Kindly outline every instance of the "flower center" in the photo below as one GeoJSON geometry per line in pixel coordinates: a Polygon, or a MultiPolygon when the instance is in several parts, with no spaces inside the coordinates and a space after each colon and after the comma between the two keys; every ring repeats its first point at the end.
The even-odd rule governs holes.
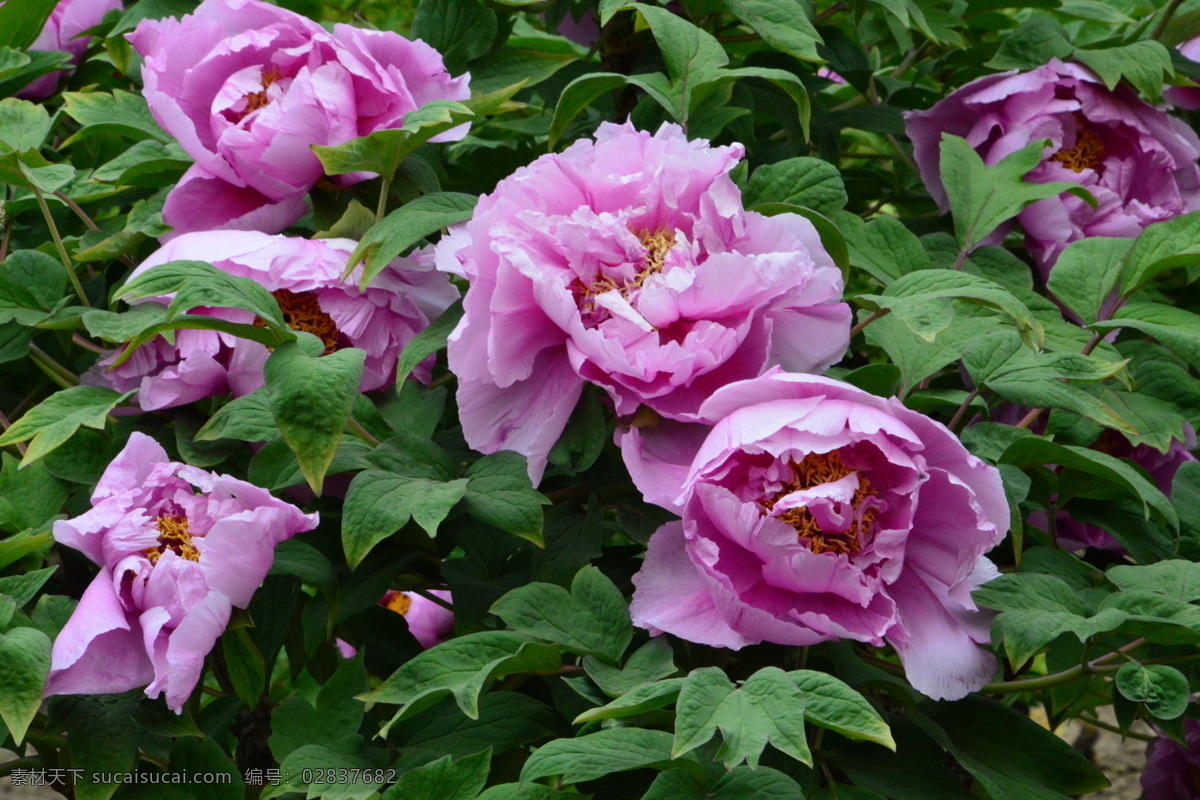
{"type": "MultiPolygon", "coordinates": [[[[859,552],[862,546],[861,534],[872,526],[879,511],[874,504],[865,502],[875,496],[870,482],[859,472],[859,485],[851,499],[852,521],[845,531],[825,531],[807,508],[800,507],[788,509],[776,517],[793,527],[797,532],[801,541],[806,541],[813,553],[835,552],[848,555],[859,552]]],[[[784,497],[798,491],[837,481],[857,471],[846,466],[836,450],[825,454],[810,453],[798,463],[791,459],[788,464],[793,472],[792,480],[771,497],[761,501],[768,512],[784,497]]]]}
{"type": "Polygon", "coordinates": [[[1107,152],[1104,143],[1086,121],[1080,118],[1079,125],[1075,147],[1069,149],[1063,148],[1050,157],[1050,160],[1060,163],[1077,174],[1085,169],[1099,169],[1107,152]]]}
{"type": "Polygon", "coordinates": [[[594,311],[595,303],[590,299],[598,295],[615,290],[627,297],[629,293],[640,288],[649,277],[662,271],[667,254],[676,242],[675,233],[665,227],[653,231],[646,229],[634,232],[647,251],[644,257],[642,269],[622,285],[609,275],[601,274],[589,284],[575,283],[576,293],[584,301],[580,307],[585,311],[594,311]]]}
{"type": "Polygon", "coordinates": [[[406,616],[412,605],[412,600],[407,594],[397,591],[392,594],[386,601],[384,605],[388,609],[394,611],[402,616],[406,616]]]}
{"type": "MultiPolygon", "coordinates": [[[[326,355],[341,349],[342,345],[340,332],[331,316],[321,309],[316,294],[312,292],[293,292],[284,288],[271,292],[279,303],[286,324],[293,330],[304,331],[314,334],[324,343],[326,355]]],[[[262,324],[257,319],[255,324],[262,324]]]]}
{"type": "Polygon", "coordinates": [[[260,91],[248,93],[244,96],[246,101],[246,107],[239,117],[239,121],[255,111],[269,104],[268,90],[270,86],[284,77],[277,67],[273,65],[261,74],[261,84],[262,88],[260,91]]]}
{"type": "Polygon", "coordinates": [[[199,561],[200,553],[192,542],[193,538],[188,528],[188,518],[180,513],[179,515],[160,515],[156,520],[156,526],[160,534],[158,538],[159,546],[146,549],[145,554],[152,564],[156,564],[164,552],[170,550],[181,558],[191,561],[199,561]]]}

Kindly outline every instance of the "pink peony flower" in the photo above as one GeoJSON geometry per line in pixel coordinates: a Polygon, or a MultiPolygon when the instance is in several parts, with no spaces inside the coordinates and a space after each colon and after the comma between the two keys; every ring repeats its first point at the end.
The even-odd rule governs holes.
{"type": "Polygon", "coordinates": [[[970,593],[998,573],[984,554],[1002,540],[1008,529],[1009,510],[998,471],[971,455],[946,427],[900,405],[831,379],[772,371],[761,377],[721,388],[699,409],[705,425],[664,422],[654,428],[633,428],[619,436],[623,455],[636,484],[649,501],[682,514],[682,520],[664,525],[652,536],[630,608],[635,624],[653,633],[668,632],[689,641],[736,649],[763,641],[800,646],[843,638],[896,648],[912,686],[934,699],[958,699],[987,683],[997,666],[993,655],[975,645],[989,642],[990,613],[977,610],[970,593]]]}
{"type": "Polygon", "coordinates": [[[803,372],[819,372],[840,359],[847,346],[851,313],[841,300],[842,280],[809,221],[794,213],[767,217],[745,209],[729,173],[744,154],[741,146],[713,147],[706,141],[689,141],[677,125],[665,125],[654,135],[626,125],[603,124],[593,140],[579,140],[560,154],[546,155],[504,180],[478,203],[472,220],[454,227],[435,249],[438,267],[470,278],[463,318],[449,339],[449,365],[459,378],[458,401],[464,433],[472,448],[487,453],[508,449],[527,455],[531,478],[539,481],[550,450],[562,431],[586,381],[604,387],[622,417],[633,415],[642,404],[669,419],[695,420],[700,404],[720,385],[757,376],[773,364],[803,372]]]}
{"type": "MultiPolygon", "coordinates": [[[[424,649],[428,649],[444,641],[454,628],[454,616],[453,612],[415,592],[407,592],[388,590],[380,601],[380,605],[405,617],[410,631],[424,649]]],[[[358,649],[339,637],[334,643],[342,657],[348,659],[357,656],[358,649]]],[[[429,593],[449,603],[452,602],[451,592],[442,590],[431,590],[429,593]]]]}
{"type": "MultiPolygon", "coordinates": [[[[327,353],[351,345],[367,352],[361,390],[379,389],[393,379],[399,354],[404,346],[452,303],[458,294],[446,277],[433,268],[431,254],[398,259],[377,276],[365,292],[357,288],[361,267],[343,283],[342,276],[355,243],[344,239],[309,240],[247,231],[185,233],[166,244],[135,269],[131,277],[170,261],[191,259],[207,261],[227,273],[253,279],[273,293],[291,327],[316,334],[325,342],[327,353]]],[[[270,353],[264,345],[215,331],[183,330],[176,332],[174,345],[160,337],[139,349],[128,361],[111,370],[116,352],[102,359],[86,377],[88,382],[109,385],[121,392],[138,389],[136,400],[145,411],[166,408],[230,392],[239,397],[263,386],[263,366],[270,353]]],[[[239,323],[253,323],[254,315],[247,311],[223,308],[194,311],[239,323]]],[[[428,381],[430,364],[426,362],[417,372],[418,377],[428,381]]],[[[147,299],[168,304],[169,297],[147,299]]]]}
{"type": "Polygon", "coordinates": [[[1187,743],[1186,747],[1162,733],[1147,746],[1147,761],[1140,781],[1145,800],[1193,800],[1200,797],[1200,721],[1189,719],[1183,721],[1184,737],[1187,743]]]}
{"type": "MultiPolygon", "coordinates": [[[[1193,110],[1200,109],[1200,87],[1194,80],[1192,86],[1164,87],[1163,95],[1165,99],[1176,107],[1187,110],[1193,110]]],[[[1179,45],[1177,49],[1183,56],[1192,61],[1200,62],[1200,35],[1179,45]]]]}
{"type": "MultiPolygon", "coordinates": [[[[36,39],[27,49],[31,51],[62,51],[71,54],[71,64],[77,63],[84,53],[92,37],[79,35],[100,23],[109,11],[122,9],[121,0],[59,0],[36,39]]],[[[38,77],[17,93],[17,97],[35,101],[44,99],[55,93],[63,75],[60,71],[38,77]]]]}
{"type": "Polygon", "coordinates": [[[58,542],[80,551],[102,568],[54,643],[46,695],[114,693],[145,685],[148,697],[164,694],[169,707],[179,712],[199,680],[205,656],[226,627],[233,606],[245,608],[272,564],[275,544],[317,526],[317,514],[309,515],[244,481],[170,461],[165,451],[150,437],[136,431],[102,476],[92,496],[92,509],[73,519],[54,522],[53,535],[58,542]]]}
{"type": "MultiPolygon", "coordinates": [[[[1119,434],[1109,431],[1105,432],[1101,445],[1105,452],[1115,457],[1130,459],[1145,469],[1159,489],[1169,498],[1176,471],[1185,463],[1197,460],[1190,451],[1196,448],[1197,443],[1195,434],[1188,426],[1186,443],[1174,439],[1165,454],[1147,445],[1134,446],[1119,434]]],[[[1074,550],[1092,547],[1120,553],[1125,553],[1125,548],[1107,532],[1100,527],[1075,521],[1068,513],[1062,512],[1057,516],[1056,535],[1059,542],[1065,549],[1074,550]]],[[[1046,516],[1042,514],[1040,518],[1043,522],[1046,516]]]]}
{"type": "MultiPolygon", "coordinates": [[[[438,52],[421,41],[410,41],[393,32],[363,30],[338,23],[329,34],[319,25],[295,13],[257,0],[207,0],[183,19],[144,20],[128,37],[145,61],[143,66],[144,94],[155,118],[196,161],[167,198],[163,220],[178,232],[231,228],[280,232],[306,213],[305,196],[324,172],[310,145],[335,145],[383,129],[400,127],[406,114],[435,99],[467,100],[469,75],[451,79],[438,52]]],[[[433,142],[462,139],[466,125],[433,138],[433,142]]]]}
{"type": "MultiPolygon", "coordinates": [[[[440,643],[454,630],[454,612],[434,602],[415,592],[405,592],[389,590],[380,602],[381,605],[405,617],[409,630],[423,648],[428,649],[440,643]]],[[[442,590],[433,590],[429,593],[449,603],[452,602],[451,592],[442,590]]]]}
{"type": "Polygon", "coordinates": [[[1082,199],[1066,193],[1030,204],[1016,217],[1026,232],[1027,244],[1045,276],[1063,249],[1071,242],[1090,236],[1135,237],[1148,225],[1200,208],[1200,139],[1184,123],[1145,103],[1127,85],[1110,92],[1088,68],[1052,59],[1047,65],[1025,73],[1008,72],[981,78],[963,87],[925,111],[907,114],[906,127],[924,184],[944,212],[949,206],[940,175],[940,144],[944,133],[964,137],[989,165],[1036,140],[1051,139],[1044,160],[1025,177],[1032,182],[1072,181],[1086,188],[1099,203],[1095,210],[1082,199]]]}

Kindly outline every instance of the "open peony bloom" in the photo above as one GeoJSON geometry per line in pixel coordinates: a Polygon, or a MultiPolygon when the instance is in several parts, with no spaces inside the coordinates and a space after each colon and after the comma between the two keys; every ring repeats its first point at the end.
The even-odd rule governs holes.
{"type": "Polygon", "coordinates": [[[774,372],[720,389],[699,409],[704,425],[668,422],[624,432],[619,439],[631,475],[648,500],[680,513],[683,520],[665,524],[652,536],[630,609],[635,624],[654,633],[667,632],[693,642],[736,649],[763,641],[800,646],[843,638],[896,648],[912,686],[934,699],[958,699],[986,684],[997,666],[993,655],[975,645],[988,642],[991,614],[977,609],[970,593],[998,573],[985,555],[1007,534],[1009,510],[998,471],[968,453],[941,423],[834,379],[774,372]]]}
{"type": "MultiPolygon", "coordinates": [[[[1173,105],[1179,108],[1187,110],[1195,110],[1200,109],[1200,86],[1193,79],[1193,85],[1187,86],[1165,87],[1163,93],[1164,98],[1173,105]]],[[[1179,45],[1177,49],[1186,58],[1192,61],[1200,62],[1200,35],[1179,45]]]]}
{"type": "Polygon", "coordinates": [[[974,80],[927,110],[906,115],[906,130],[914,145],[914,156],[927,189],[944,212],[949,206],[940,175],[940,144],[944,133],[964,137],[990,165],[1034,141],[1051,139],[1043,161],[1025,177],[1031,182],[1072,181],[1086,188],[1099,203],[1094,209],[1082,199],[1066,193],[1030,204],[1016,217],[1027,234],[1027,245],[1045,276],[1067,244],[1089,236],[1135,237],[1148,225],[1200,208],[1200,139],[1186,124],[1145,103],[1124,83],[1111,92],[1089,68],[1052,58],[1047,65],[1025,73],[1007,72],[974,80]]]}
{"type": "Polygon", "coordinates": [[[1148,746],[1146,764],[1140,780],[1144,800],[1189,800],[1200,796],[1200,721],[1186,718],[1183,722],[1184,737],[1187,743],[1186,747],[1161,732],[1148,746]]]}
{"type": "MultiPolygon", "coordinates": [[[[469,98],[468,77],[450,78],[439,53],[421,41],[410,41],[393,32],[364,30],[338,23],[331,32],[298,14],[258,0],[205,0],[194,12],[179,19],[143,20],[128,38],[143,57],[144,95],[156,120],[196,162],[169,194],[163,218],[179,232],[230,228],[280,232],[305,214],[305,196],[324,172],[310,145],[336,145],[383,129],[401,127],[406,114],[433,100],[461,100],[469,98]]],[[[450,141],[464,137],[466,125],[437,136],[431,141],[450,141]]]]}
{"type": "MultiPolygon", "coordinates": [[[[108,12],[122,9],[121,0],[58,0],[37,38],[27,49],[31,51],[62,51],[71,54],[73,64],[83,55],[92,37],[79,35],[85,31],[99,25],[108,12]]],[[[37,78],[17,93],[18,97],[36,101],[48,97],[55,92],[62,77],[62,73],[54,72],[37,78]]]]}
{"type": "Polygon", "coordinates": [[[728,175],[743,155],[742,146],[712,147],[706,140],[689,141],[678,126],[665,124],[654,135],[626,125],[603,124],[593,140],[578,140],[562,153],[546,155],[500,182],[494,192],[481,198],[471,221],[454,227],[435,249],[438,268],[467,276],[471,283],[464,302],[465,314],[448,341],[449,364],[459,379],[458,406],[467,443],[483,453],[512,449],[527,456],[531,478],[540,480],[549,452],[563,430],[586,381],[604,387],[621,417],[633,416],[642,404],[669,419],[695,420],[701,403],[718,387],[758,375],[774,364],[799,372],[820,372],[841,358],[848,344],[851,312],[841,300],[842,279],[810,222],[795,213],[767,217],[743,208],[739,191],[728,175]]]}
{"type": "MultiPolygon", "coordinates": [[[[379,389],[393,379],[400,350],[451,304],[458,294],[445,275],[436,271],[427,253],[396,260],[377,276],[364,292],[358,288],[361,266],[344,283],[341,278],[355,243],[344,239],[310,240],[245,231],[187,233],[170,241],[135,269],[131,278],[168,261],[193,259],[209,262],[227,273],[255,280],[274,294],[290,327],[315,334],[325,342],[327,353],[351,345],[367,352],[361,390],[379,389]]],[[[138,389],[136,400],[144,411],[167,408],[230,392],[240,397],[264,385],[263,367],[270,354],[265,345],[220,332],[189,329],[176,332],[174,345],[160,337],[138,349],[128,361],[110,370],[117,353],[102,358],[86,377],[88,382],[107,384],[122,392],[138,389]]],[[[254,323],[252,312],[226,308],[193,311],[239,323],[254,323]]],[[[428,381],[430,365],[427,361],[415,374],[428,381]]],[[[169,304],[168,297],[144,300],[169,304]]]]}
{"type": "MultiPolygon", "coordinates": [[[[1162,492],[1170,498],[1175,474],[1182,465],[1196,459],[1190,451],[1197,447],[1196,435],[1188,426],[1186,443],[1173,439],[1167,452],[1163,453],[1147,445],[1133,445],[1117,432],[1106,431],[1099,446],[1113,457],[1130,459],[1143,468],[1162,492]]],[[[1107,532],[1100,527],[1075,521],[1067,512],[1060,512],[1057,518],[1056,533],[1058,541],[1065,549],[1074,550],[1092,547],[1120,553],[1125,553],[1125,548],[1107,532]]]]}
{"type": "Polygon", "coordinates": [[[318,515],[304,515],[299,509],[244,481],[170,461],[162,447],[150,437],[136,431],[102,476],[92,496],[92,509],[73,519],[54,522],[53,534],[58,543],[77,549],[101,567],[54,643],[46,695],[114,693],[145,685],[148,697],[165,694],[167,705],[178,713],[198,682],[206,655],[224,630],[233,607],[245,608],[270,568],[276,543],[317,527],[318,515]]]}

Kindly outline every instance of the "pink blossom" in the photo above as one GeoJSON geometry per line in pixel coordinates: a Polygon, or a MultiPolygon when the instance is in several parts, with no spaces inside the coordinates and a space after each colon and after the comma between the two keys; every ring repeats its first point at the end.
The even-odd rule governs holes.
{"type": "Polygon", "coordinates": [[[1185,718],[1183,725],[1186,746],[1161,733],[1148,745],[1146,764],[1140,780],[1145,800],[1192,800],[1200,796],[1200,721],[1185,718]]]}
{"type": "MultiPolygon", "coordinates": [[[[62,51],[71,54],[71,64],[75,64],[83,55],[92,37],[79,35],[100,24],[107,12],[122,9],[121,0],[60,0],[55,6],[38,36],[27,49],[31,51],[62,51]]],[[[33,100],[45,99],[55,92],[63,76],[62,72],[54,72],[37,78],[17,93],[17,97],[33,100]]]]}
{"type": "MultiPolygon", "coordinates": [[[[1165,99],[1176,107],[1187,110],[1193,110],[1200,109],[1200,86],[1193,80],[1190,86],[1176,86],[1164,88],[1163,95],[1165,99]]],[[[1177,49],[1186,58],[1192,61],[1200,62],[1200,35],[1179,45],[1177,49]]]]}
{"type": "Polygon", "coordinates": [[[1035,141],[1050,139],[1044,158],[1025,178],[1031,182],[1072,181],[1087,189],[1099,204],[1094,209],[1079,197],[1065,193],[1028,205],[1016,218],[1025,230],[1027,245],[1045,275],[1068,243],[1090,236],[1135,237],[1148,225],[1200,208],[1200,139],[1185,123],[1145,103],[1125,84],[1110,92],[1091,69],[1052,58],[1047,65],[1025,73],[1007,72],[982,78],[964,86],[926,111],[907,114],[906,130],[914,145],[914,155],[927,189],[944,212],[949,208],[940,173],[939,148],[944,133],[964,137],[988,164],[995,164],[1009,154],[1035,141]]]}
{"type": "MultiPolygon", "coordinates": [[[[144,95],[156,120],[196,161],[167,198],[163,220],[178,232],[231,228],[280,232],[307,212],[306,194],[324,173],[311,145],[335,145],[383,129],[399,127],[408,113],[433,100],[467,100],[469,75],[451,79],[438,52],[422,42],[408,40],[395,33],[335,25],[332,33],[298,14],[258,0],[207,0],[183,19],[144,20],[128,37],[143,58],[144,95]]],[[[432,141],[452,141],[466,135],[466,125],[435,137],[432,141]]]]}
{"type": "Polygon", "coordinates": [[[205,656],[224,630],[233,607],[245,608],[270,568],[275,544],[317,526],[318,519],[244,481],[170,461],[164,449],[150,437],[136,431],[102,476],[91,498],[92,508],[76,518],[54,522],[53,534],[58,543],[77,549],[101,567],[99,573],[85,591],[75,611],[54,642],[47,695],[114,693],[145,685],[148,697],[165,694],[167,705],[178,712],[199,681],[205,656]]]}
{"type": "MultiPolygon", "coordinates": [[[[405,617],[410,632],[418,641],[424,649],[429,649],[447,638],[454,628],[454,615],[452,611],[428,599],[419,593],[388,590],[378,604],[405,617]]],[[[354,658],[357,654],[357,648],[339,637],[334,644],[343,658],[354,658]]],[[[451,604],[452,598],[450,591],[440,590],[432,590],[428,593],[451,604]]]]}
{"type": "MultiPolygon", "coordinates": [[[[311,240],[247,231],[220,231],[183,234],[167,243],[133,271],[131,278],[166,262],[191,259],[207,261],[227,273],[255,280],[275,295],[290,326],[316,334],[325,341],[327,353],[351,345],[367,352],[361,390],[379,389],[393,379],[399,354],[404,346],[452,303],[458,294],[445,276],[433,269],[431,253],[395,260],[363,291],[358,288],[361,266],[345,282],[341,278],[355,243],[344,239],[311,240]]],[[[230,392],[239,397],[263,386],[263,366],[270,353],[264,345],[217,331],[183,330],[176,332],[174,345],[161,337],[138,349],[128,361],[110,370],[116,352],[102,359],[87,377],[88,382],[107,384],[120,391],[138,390],[136,401],[145,410],[167,408],[230,392]]],[[[254,322],[254,314],[244,310],[220,308],[194,312],[242,323],[254,322]]],[[[417,377],[428,380],[430,365],[426,363],[417,370],[417,377]]],[[[168,297],[147,300],[169,304],[168,297]]]]}
{"type": "Polygon", "coordinates": [[[666,124],[654,135],[626,125],[603,124],[593,140],[579,140],[560,154],[545,155],[506,179],[478,202],[473,219],[452,229],[436,248],[437,267],[467,276],[471,284],[464,301],[465,315],[449,339],[449,364],[457,376],[460,417],[468,444],[483,453],[514,449],[528,457],[530,477],[539,481],[550,449],[561,434],[586,382],[606,389],[620,417],[631,417],[643,404],[668,419],[695,420],[700,404],[719,386],[758,375],[773,364],[803,372],[820,372],[841,358],[848,343],[851,311],[841,300],[842,279],[810,222],[795,213],[769,217],[743,208],[739,191],[728,175],[743,155],[743,146],[714,147],[704,140],[689,141],[678,126],[666,124]]]}
{"type": "Polygon", "coordinates": [[[735,649],[762,642],[801,646],[838,639],[893,645],[913,686],[934,699],[957,699],[981,687],[995,673],[996,658],[976,644],[989,642],[990,613],[978,610],[970,593],[998,573],[984,554],[1002,540],[1008,529],[1009,510],[998,471],[971,455],[946,427],[901,405],[831,379],[772,371],[761,377],[720,388],[699,410],[704,424],[667,423],[624,431],[619,441],[631,475],[648,500],[681,514],[682,520],[664,525],[652,536],[630,608],[635,624],[653,633],[668,632],[689,641],[735,649]]]}

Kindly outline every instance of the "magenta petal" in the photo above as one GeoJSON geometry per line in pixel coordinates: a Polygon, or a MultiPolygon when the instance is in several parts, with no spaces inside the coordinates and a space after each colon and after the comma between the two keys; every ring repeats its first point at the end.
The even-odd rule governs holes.
{"type": "Polygon", "coordinates": [[[205,659],[224,630],[231,612],[231,606],[226,596],[213,592],[199,605],[191,609],[174,629],[164,629],[169,614],[162,608],[153,608],[143,612],[141,621],[144,635],[144,648],[151,654],[154,670],[154,680],[146,689],[147,696],[154,697],[163,693],[169,708],[179,713],[199,681],[205,659]]]}
{"type": "Polygon", "coordinates": [[[906,678],[921,693],[936,700],[957,700],[983,687],[997,671],[997,662],[993,654],[977,645],[965,627],[948,611],[925,583],[914,573],[908,572],[889,588],[889,592],[896,601],[904,634],[888,636],[888,640],[895,648],[905,669],[906,678]]]}
{"type": "Polygon", "coordinates": [[[300,219],[309,210],[306,198],[307,187],[293,196],[274,202],[256,190],[239,186],[208,174],[200,165],[193,165],[169,194],[163,210],[163,221],[175,229],[167,238],[193,231],[228,229],[278,233],[300,219]]]}
{"type": "Polygon", "coordinates": [[[682,522],[672,522],[664,525],[651,537],[643,566],[632,580],[636,588],[630,607],[633,624],[648,630],[653,635],[663,632],[671,633],[687,640],[713,646],[737,649],[755,642],[738,633],[726,624],[700,577],[696,566],[687,555],[682,522]]]}
{"type": "Polygon", "coordinates": [[[617,430],[615,437],[632,480],[648,502],[676,511],[683,507],[678,498],[682,491],[693,461],[710,428],[698,423],[684,423],[661,419],[654,427],[638,427],[617,430]]]}
{"type": "Polygon", "coordinates": [[[50,674],[45,691],[46,696],[64,694],[105,694],[125,691],[146,684],[153,676],[153,668],[142,644],[137,622],[125,612],[114,590],[114,575],[107,569],[102,569],[84,593],[77,607],[54,641],[50,674]]]}

